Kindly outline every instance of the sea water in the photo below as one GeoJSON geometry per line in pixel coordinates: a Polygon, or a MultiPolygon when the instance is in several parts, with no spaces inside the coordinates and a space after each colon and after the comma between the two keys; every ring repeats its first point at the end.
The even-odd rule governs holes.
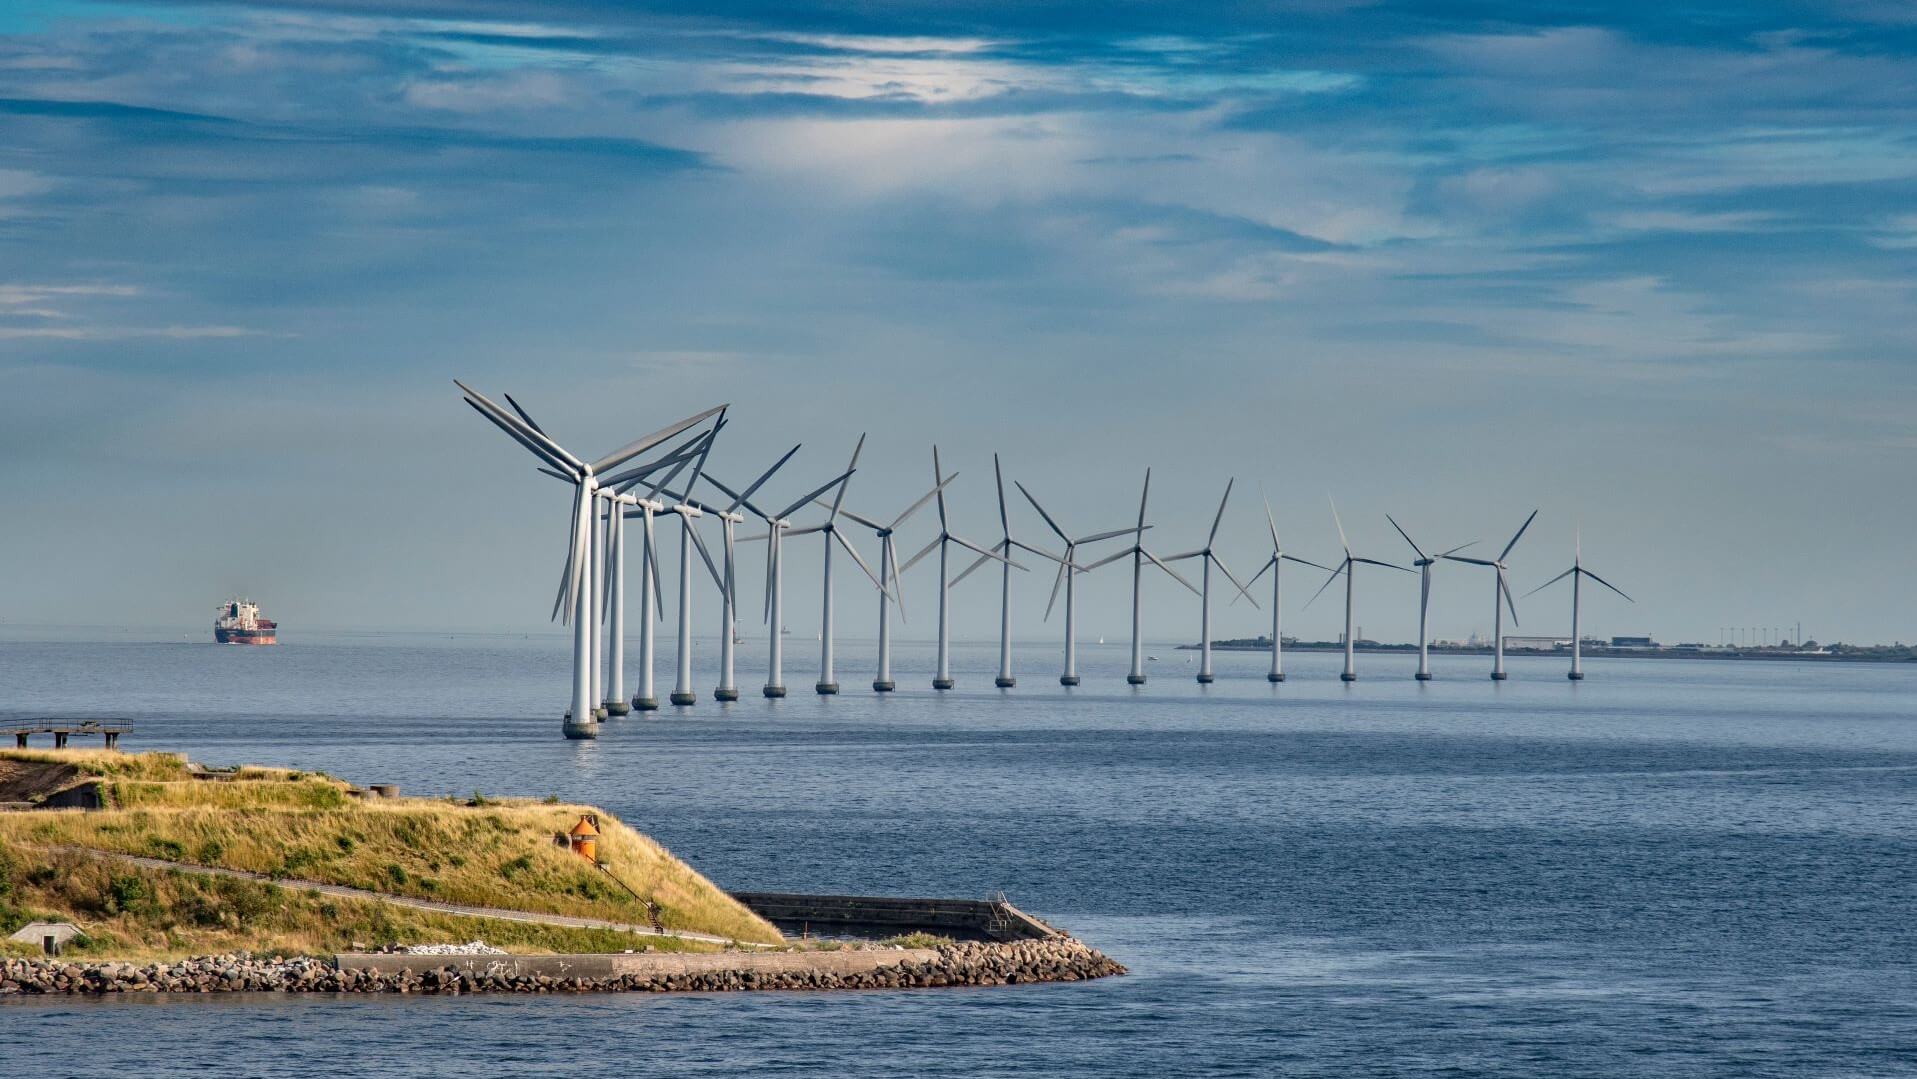
{"type": "MultiPolygon", "coordinates": [[[[1020,646],[1017,689],[994,690],[995,646],[958,646],[955,692],[933,693],[928,645],[899,646],[896,695],[870,693],[871,642],[840,642],[839,697],[814,696],[816,643],[788,638],[785,700],[763,700],[763,643],[741,649],[739,703],[713,704],[715,641],[696,643],[699,705],[609,721],[595,743],[561,740],[568,673],[559,637],[295,636],[276,649],[221,648],[198,642],[0,642],[0,713],[132,716],[126,749],[178,748],[203,761],[289,764],[424,794],[552,795],[606,806],[728,888],[965,897],[1000,893],[1127,963],[1132,975],[1085,984],[868,993],[318,998],[264,995],[0,1001],[0,1074],[801,1075],[1162,1075],[1863,1076],[1917,1074],[1917,672],[1907,666],[1597,659],[1575,685],[1559,660],[1513,658],[1510,682],[1491,682],[1486,657],[1438,657],[1434,683],[1413,682],[1411,656],[1360,655],[1360,682],[1338,682],[1336,655],[1288,655],[1289,682],[1267,684],[1262,654],[1220,653],[1216,684],[1199,687],[1190,653],[1155,644],[1146,687],[1126,687],[1124,647],[1085,646],[1081,688],[1059,687],[1056,643],[1020,646]]],[[[658,695],[671,689],[669,640],[658,695]]]]}

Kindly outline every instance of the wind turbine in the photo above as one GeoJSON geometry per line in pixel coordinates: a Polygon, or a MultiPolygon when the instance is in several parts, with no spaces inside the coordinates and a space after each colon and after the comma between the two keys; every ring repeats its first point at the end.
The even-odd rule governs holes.
{"type": "Polygon", "coordinates": [[[1630,597],[1601,577],[1581,566],[1581,536],[1574,539],[1574,562],[1572,567],[1527,594],[1527,598],[1567,577],[1572,578],[1572,665],[1567,677],[1571,680],[1583,680],[1584,676],[1581,666],[1580,603],[1580,588],[1581,578],[1588,577],[1624,598],[1629,602],[1635,603],[1630,597]]]}
{"type": "MultiPolygon", "coordinates": [[[[1065,565],[1065,559],[1015,539],[1011,534],[999,457],[994,453],[994,470],[1003,538],[990,550],[996,553],[1001,564],[1001,619],[999,649],[999,669],[994,683],[999,689],[1012,688],[1017,683],[1011,671],[1011,649],[1009,619],[1010,574],[1014,566],[1009,560],[1014,549],[1019,549],[1065,565]]],[[[993,558],[992,553],[981,556],[952,580],[954,585],[993,558]]]]}
{"type": "Polygon", "coordinates": [[[788,694],[783,681],[782,563],[783,538],[791,528],[790,515],[831,489],[846,483],[854,471],[850,469],[777,512],[767,513],[754,504],[747,495],[737,495],[708,477],[707,479],[768,525],[768,533],[742,538],[742,543],[764,540],[768,543],[764,616],[769,627],[768,676],[762,694],[768,698],[783,698],[788,694]]]}
{"type": "MultiPolygon", "coordinates": [[[[720,684],[714,689],[714,699],[725,702],[737,701],[739,695],[735,681],[737,618],[736,525],[745,519],[737,510],[801,448],[796,444],[776,461],[741,493],[735,493],[708,473],[703,476],[707,482],[733,500],[723,508],[701,504],[704,510],[722,522],[724,547],[724,570],[720,578],[723,606],[720,684]]],[[[712,569],[710,558],[707,554],[708,569],[712,569]]]]}
{"type": "Polygon", "coordinates": [[[1156,556],[1142,546],[1142,533],[1147,527],[1145,519],[1151,471],[1146,469],[1137,524],[1131,531],[1135,542],[1129,547],[1113,553],[1087,566],[1088,571],[1130,555],[1133,559],[1131,665],[1127,678],[1128,684],[1136,686],[1145,684],[1146,680],[1142,665],[1143,659],[1141,604],[1142,566],[1147,559],[1180,583],[1195,595],[1200,595],[1199,591],[1156,556]]]}
{"type": "Polygon", "coordinates": [[[1202,548],[1168,557],[1165,561],[1174,562],[1191,558],[1202,558],[1200,669],[1196,677],[1197,683],[1208,684],[1214,681],[1212,666],[1209,590],[1211,571],[1214,564],[1254,607],[1258,606],[1246,589],[1246,585],[1239,583],[1214,550],[1215,540],[1235,479],[1229,479],[1205,544],[1202,548]]]}
{"type": "MultiPolygon", "coordinates": [[[[713,442],[713,438],[707,438],[685,488],[686,494],[668,509],[680,517],[682,523],[678,581],[678,614],[675,688],[668,699],[676,707],[687,707],[696,703],[697,697],[692,685],[691,629],[691,556],[696,545],[711,569],[711,559],[697,533],[695,522],[704,512],[688,495],[698,481],[713,442]]],[[[713,434],[724,427],[725,417],[722,411],[714,424],[713,434]]]]}
{"type": "Polygon", "coordinates": [[[833,671],[833,637],[832,551],[834,542],[838,543],[883,593],[885,588],[838,528],[837,522],[850,474],[854,471],[866,437],[861,434],[848,466],[846,480],[840,482],[826,521],[819,525],[789,531],[789,535],[796,536],[817,532],[824,533],[823,548],[823,584],[820,675],[815,688],[820,695],[837,694],[839,687],[833,671]]]}
{"type": "Polygon", "coordinates": [[[1414,551],[1417,557],[1413,564],[1419,571],[1420,583],[1418,668],[1414,678],[1420,681],[1428,681],[1432,678],[1428,658],[1427,626],[1432,564],[1472,545],[1467,543],[1435,556],[1428,555],[1390,515],[1386,514],[1388,520],[1414,551]]]}
{"type": "MultiPolygon", "coordinates": [[[[561,728],[568,739],[596,738],[595,659],[595,591],[586,579],[594,558],[595,507],[602,476],[663,441],[725,409],[723,405],[706,410],[620,448],[592,462],[583,461],[552,440],[522,416],[510,414],[482,394],[455,379],[469,405],[575,486],[567,567],[563,574],[557,613],[564,612],[574,631],[573,668],[571,708],[561,728]]],[[[613,477],[603,482],[615,486],[627,477],[613,477]]]]}
{"type": "Polygon", "coordinates": [[[1276,683],[1286,680],[1282,665],[1282,642],[1281,576],[1282,562],[1289,561],[1331,572],[1330,568],[1283,552],[1268,499],[1264,502],[1274,552],[1264,565],[1246,584],[1247,589],[1268,571],[1273,573],[1271,650],[1272,664],[1267,676],[1269,682],[1276,683]]]}
{"type": "Polygon", "coordinates": [[[1064,667],[1059,683],[1064,686],[1078,686],[1081,680],[1076,670],[1075,614],[1075,576],[1087,571],[1087,567],[1077,565],[1075,559],[1076,549],[1079,545],[1096,542],[1135,532],[1131,527],[1092,534],[1075,540],[1069,537],[1022,483],[1015,481],[1016,486],[1064,544],[1063,557],[1058,559],[1059,565],[1045,615],[1047,621],[1056,601],[1061,581],[1064,586],[1066,601],[1064,625],[1065,632],[1064,667]]]}
{"type": "Polygon", "coordinates": [[[1025,568],[950,531],[943,491],[949,480],[943,476],[937,447],[933,446],[933,456],[935,487],[934,492],[941,530],[933,540],[900,567],[901,574],[936,548],[939,554],[939,588],[937,638],[937,666],[932,685],[935,690],[949,690],[956,685],[950,670],[948,592],[952,582],[948,578],[948,547],[954,543],[992,559],[1003,561],[1019,569],[1025,568]]]}
{"type": "Polygon", "coordinates": [[[882,524],[842,507],[840,512],[843,516],[873,530],[881,543],[879,580],[882,587],[879,599],[877,672],[872,685],[875,692],[891,692],[897,688],[891,672],[890,631],[888,601],[896,604],[903,622],[904,612],[899,561],[895,543],[895,531],[910,517],[935,497],[958,476],[954,473],[903,511],[888,524],[882,524]],[[887,585],[892,591],[889,596],[884,590],[887,585]]]}
{"type": "Polygon", "coordinates": [[[1353,555],[1333,501],[1331,507],[1345,557],[1337,569],[1331,571],[1331,575],[1307,604],[1315,601],[1342,572],[1346,579],[1345,600],[1344,667],[1340,677],[1343,682],[1356,682],[1355,663],[1355,642],[1353,630],[1353,610],[1355,565],[1361,563],[1408,572],[1404,567],[1353,555]]]}
{"type": "Polygon", "coordinates": [[[1519,623],[1507,581],[1507,567],[1505,560],[1538,514],[1535,508],[1495,560],[1485,560],[1452,554],[1443,556],[1455,561],[1494,568],[1496,579],[1494,595],[1494,668],[1490,678],[1500,681],[1507,679],[1504,662],[1504,637],[1502,633],[1502,619],[1505,608],[1509,608],[1514,627],[1519,623]]]}

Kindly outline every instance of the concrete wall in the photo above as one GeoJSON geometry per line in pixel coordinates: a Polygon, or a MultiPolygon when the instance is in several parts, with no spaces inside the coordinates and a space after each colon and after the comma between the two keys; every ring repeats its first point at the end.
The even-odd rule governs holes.
{"type": "Polygon", "coordinates": [[[458,971],[504,977],[537,976],[564,978],[608,979],[627,975],[650,976],[698,974],[716,972],[801,973],[815,971],[837,974],[855,974],[910,962],[923,964],[939,957],[934,949],[880,949],[786,952],[658,953],[503,956],[462,956],[365,953],[343,953],[334,958],[341,971],[366,970],[382,974],[409,972],[417,974],[449,967],[458,971]]]}
{"type": "Polygon", "coordinates": [[[790,936],[801,934],[882,938],[923,931],[959,940],[1000,941],[1043,939],[1059,935],[1055,930],[1004,901],[847,896],[786,893],[734,892],[733,897],[790,936]]]}

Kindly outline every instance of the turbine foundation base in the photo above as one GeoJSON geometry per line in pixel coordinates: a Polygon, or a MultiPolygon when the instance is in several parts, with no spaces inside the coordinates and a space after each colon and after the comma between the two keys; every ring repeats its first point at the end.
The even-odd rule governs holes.
{"type": "Polygon", "coordinates": [[[1585,676],[1583,672],[1579,671],[1572,671],[1567,674],[1567,678],[1574,681],[1583,680],[1585,676]]]}
{"type": "Polygon", "coordinates": [[[1357,675],[1352,672],[1341,672],[1340,676],[1340,680],[1348,683],[1357,681],[1357,675]]]}
{"type": "Polygon", "coordinates": [[[1147,680],[1145,675],[1139,674],[1128,674],[1126,680],[1129,685],[1135,686],[1144,685],[1147,680]]]}
{"type": "Polygon", "coordinates": [[[1433,675],[1429,672],[1421,671],[1416,673],[1414,677],[1418,681],[1429,681],[1433,679],[1433,675]]]}
{"type": "Polygon", "coordinates": [[[564,718],[562,728],[564,736],[567,740],[591,740],[597,738],[597,724],[589,720],[583,723],[576,723],[569,712],[564,718]]]}
{"type": "Polygon", "coordinates": [[[713,693],[714,700],[722,702],[734,702],[738,700],[740,695],[736,688],[726,687],[717,687],[713,693]]]}
{"type": "Polygon", "coordinates": [[[684,707],[694,705],[697,700],[696,693],[675,691],[669,695],[669,701],[673,706],[684,707]]]}
{"type": "Polygon", "coordinates": [[[1212,684],[1215,680],[1214,676],[1209,673],[1201,673],[1196,676],[1197,683],[1202,684],[1212,684]]]}
{"type": "Polygon", "coordinates": [[[955,680],[950,678],[933,678],[932,685],[935,690],[943,691],[953,689],[955,685],[955,680]]]}
{"type": "Polygon", "coordinates": [[[818,695],[836,695],[839,691],[839,684],[835,681],[827,682],[823,680],[815,684],[815,690],[818,695]]]}
{"type": "Polygon", "coordinates": [[[787,694],[786,686],[780,685],[765,685],[762,691],[764,697],[769,698],[784,698],[787,694]]]}
{"type": "Polygon", "coordinates": [[[1281,672],[1273,672],[1267,674],[1267,680],[1271,683],[1280,683],[1286,680],[1285,674],[1281,672]]]}
{"type": "Polygon", "coordinates": [[[635,697],[632,702],[632,708],[637,711],[643,712],[657,710],[660,705],[655,697],[635,697]]]}
{"type": "Polygon", "coordinates": [[[875,680],[872,684],[873,691],[881,693],[896,691],[896,682],[888,679],[875,680]]]}
{"type": "Polygon", "coordinates": [[[1016,684],[1016,678],[1007,676],[1000,676],[995,678],[995,686],[1002,689],[1009,688],[1013,688],[1016,684]]]}
{"type": "Polygon", "coordinates": [[[1495,671],[1490,676],[1491,679],[1495,681],[1502,681],[1508,679],[1508,673],[1501,671],[1495,671]]]}
{"type": "Polygon", "coordinates": [[[1081,681],[1080,677],[1076,675],[1064,675],[1059,678],[1059,683],[1063,686],[1071,687],[1080,685],[1081,681]]]}
{"type": "Polygon", "coordinates": [[[624,716],[630,713],[630,707],[622,700],[608,700],[603,706],[604,711],[611,716],[624,716]]]}

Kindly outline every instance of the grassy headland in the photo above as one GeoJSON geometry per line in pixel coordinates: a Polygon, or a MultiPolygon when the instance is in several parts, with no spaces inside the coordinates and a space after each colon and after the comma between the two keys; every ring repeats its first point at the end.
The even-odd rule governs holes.
{"type": "Polygon", "coordinates": [[[521,800],[363,799],[350,795],[350,785],[325,775],[249,767],[212,778],[197,775],[174,754],[0,750],[0,769],[57,771],[65,782],[98,782],[103,808],[92,810],[29,809],[0,813],[0,932],[34,919],[74,921],[88,931],[95,953],[150,957],[244,948],[314,952],[388,943],[454,943],[478,938],[518,951],[604,951],[680,945],[653,938],[434,913],[258,882],[151,869],[59,850],[64,847],[143,856],[465,905],[588,917],[770,943],[781,940],[777,931],[646,836],[593,807],[521,800]],[[552,841],[584,813],[597,814],[605,873],[552,841]]]}

